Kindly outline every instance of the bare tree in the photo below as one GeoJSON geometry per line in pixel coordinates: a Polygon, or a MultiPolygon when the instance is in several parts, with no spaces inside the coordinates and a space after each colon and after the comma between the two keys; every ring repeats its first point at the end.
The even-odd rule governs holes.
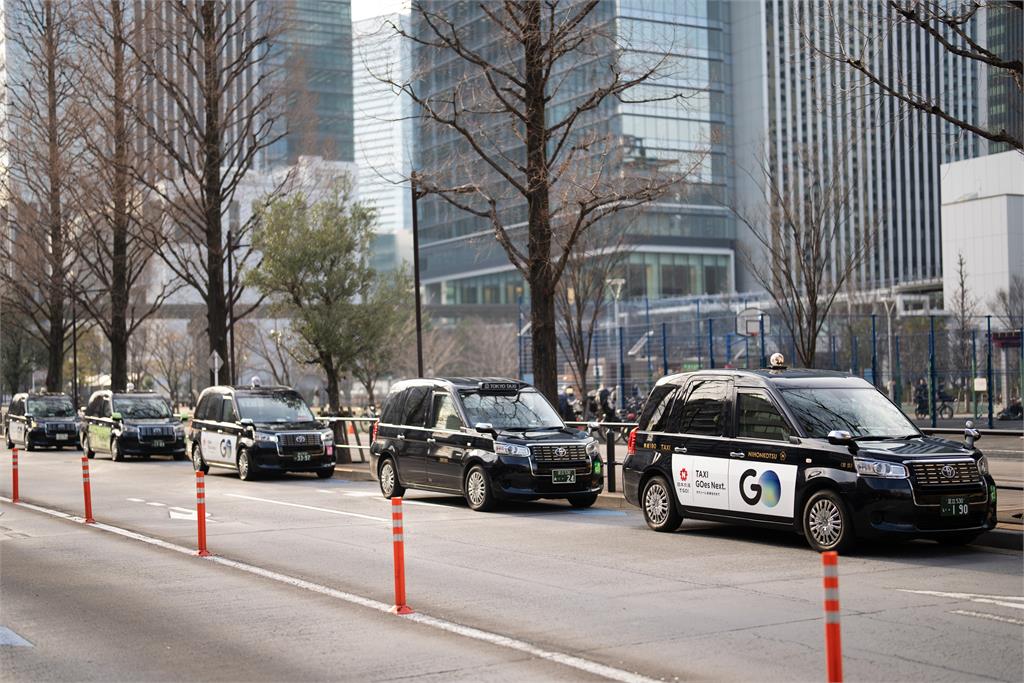
{"type": "Polygon", "coordinates": [[[894,98],[907,107],[938,118],[960,129],[1024,152],[1019,128],[1009,131],[989,125],[982,116],[975,116],[977,109],[945,106],[941,92],[927,93],[920,89],[921,78],[890,62],[891,55],[899,53],[898,43],[908,31],[923,34],[930,45],[922,49],[924,54],[938,53],[937,63],[945,63],[949,60],[964,60],[1001,76],[1019,96],[1022,90],[1022,57],[1012,41],[1005,42],[1006,51],[997,53],[979,34],[985,27],[975,30],[984,15],[982,10],[1006,12],[1007,28],[1024,20],[1024,3],[977,0],[950,3],[943,0],[887,0],[883,3],[849,3],[844,0],[825,0],[826,25],[813,24],[815,13],[804,13],[808,22],[803,28],[805,46],[824,58],[846,66],[861,77],[863,83],[877,89],[882,95],[894,98]],[[834,38],[830,49],[819,49],[809,33],[823,31],[834,38]]]}
{"type": "MultiPolygon", "coordinates": [[[[239,270],[255,253],[247,240],[253,227],[251,219],[226,232],[224,223],[235,202],[235,194],[247,173],[256,166],[261,153],[285,134],[274,128],[279,111],[273,106],[276,83],[269,50],[281,27],[274,10],[276,5],[255,0],[170,0],[145,6],[148,43],[135,51],[164,106],[136,111],[136,120],[144,127],[161,164],[157,176],[139,178],[164,201],[176,246],[158,252],[169,270],[198,293],[205,305],[209,351],[228,361],[228,324],[249,314],[259,303],[235,309],[245,290],[239,270]],[[235,266],[233,282],[225,281],[228,262],[235,266]]],[[[217,382],[228,382],[234,369],[222,366],[217,382]]]]}
{"type": "Polygon", "coordinates": [[[5,231],[0,240],[0,259],[7,265],[0,272],[8,306],[17,312],[28,333],[44,347],[47,359],[46,390],[60,391],[63,384],[63,359],[72,322],[67,313],[68,273],[74,271],[73,227],[78,216],[73,189],[83,176],[79,131],[80,110],[74,76],[74,65],[79,56],[75,36],[76,9],[72,0],[23,0],[11,14],[15,27],[9,36],[20,56],[20,68],[13,70],[4,95],[7,120],[0,143],[0,154],[6,155],[7,171],[0,174],[0,195],[7,201],[5,231]]]}
{"type": "Polygon", "coordinates": [[[610,291],[609,280],[620,275],[629,253],[626,242],[627,231],[623,229],[610,229],[602,227],[589,233],[581,239],[569,260],[556,294],[556,303],[560,335],[558,341],[571,366],[575,385],[579,388],[581,397],[587,397],[588,381],[595,333],[606,309],[610,291]]]}
{"type": "Polygon", "coordinates": [[[966,260],[961,252],[957,256],[956,284],[951,309],[953,314],[955,353],[955,360],[959,369],[966,370],[971,368],[971,334],[977,309],[977,302],[970,292],[967,282],[966,260]]]}
{"type": "Polygon", "coordinates": [[[530,289],[534,379],[539,389],[553,401],[557,394],[556,289],[579,239],[592,227],[613,214],[652,201],[679,184],[700,162],[647,159],[636,144],[596,124],[615,102],[682,99],[682,90],[653,88],[640,99],[642,85],[656,82],[665,58],[647,59],[616,34],[614,26],[597,11],[598,0],[506,0],[500,3],[482,2],[467,9],[480,14],[480,21],[465,22],[456,16],[463,5],[453,4],[449,14],[436,3],[414,2],[412,31],[392,24],[393,31],[414,43],[419,54],[414,61],[427,67],[453,70],[460,76],[452,89],[439,92],[429,89],[430,79],[416,73],[403,83],[386,74],[378,77],[407,95],[417,106],[425,125],[458,137],[466,151],[466,158],[452,160],[445,168],[425,168],[412,175],[417,187],[484,221],[530,289]],[[480,36],[495,36],[481,47],[480,36]],[[526,222],[525,234],[513,227],[526,222]],[[568,103],[554,107],[555,98],[568,103]]]}
{"type": "Polygon", "coordinates": [[[176,331],[162,321],[153,321],[147,326],[151,328],[148,335],[152,341],[148,349],[149,362],[155,384],[168,394],[173,406],[186,402],[188,385],[192,368],[192,358],[194,354],[194,341],[189,334],[176,331]]]}
{"type": "Polygon", "coordinates": [[[249,356],[257,359],[261,366],[270,371],[273,382],[280,385],[291,386],[293,374],[296,364],[300,362],[293,354],[299,343],[291,330],[289,321],[281,319],[276,322],[275,326],[268,330],[260,326],[254,326],[253,333],[242,335],[242,347],[249,356]]]}
{"type": "Polygon", "coordinates": [[[1013,274],[1011,278],[1008,288],[998,290],[992,303],[992,307],[997,318],[1004,328],[1010,330],[1017,330],[1024,327],[1024,276],[1013,274]]]}
{"type": "Polygon", "coordinates": [[[795,191],[785,192],[782,178],[764,161],[760,170],[768,202],[767,210],[756,211],[734,206],[733,212],[754,238],[755,250],[741,250],[741,255],[754,277],[770,295],[786,328],[791,333],[799,360],[806,368],[814,367],[818,340],[835,299],[870,251],[877,233],[876,225],[863,225],[860,230],[855,229],[857,214],[850,201],[851,187],[844,183],[840,169],[846,161],[841,149],[831,155],[834,165],[823,168],[816,152],[805,149],[793,153],[795,173],[801,180],[795,191]]]}
{"type": "Polygon", "coordinates": [[[82,286],[77,288],[78,298],[111,344],[111,389],[122,392],[127,382],[128,348],[131,335],[159,309],[168,296],[179,288],[174,282],[152,283],[154,254],[164,248],[164,240],[150,191],[138,178],[154,178],[152,158],[141,144],[142,130],[133,113],[142,110],[146,100],[140,96],[145,87],[144,71],[137,51],[130,46],[143,29],[141,16],[135,13],[130,0],[90,0],[81,4],[80,35],[84,53],[77,70],[83,105],[89,115],[81,133],[89,169],[89,182],[81,187],[83,204],[89,201],[77,247],[82,256],[82,286]]]}

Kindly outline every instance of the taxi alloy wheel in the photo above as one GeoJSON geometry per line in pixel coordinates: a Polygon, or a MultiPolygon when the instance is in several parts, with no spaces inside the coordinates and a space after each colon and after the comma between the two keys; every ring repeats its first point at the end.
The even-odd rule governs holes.
{"type": "Polygon", "coordinates": [[[829,490],[823,490],[813,495],[805,505],[804,518],[804,528],[806,539],[813,549],[820,551],[845,550],[852,544],[853,534],[850,524],[850,519],[844,504],[837,494],[829,490]]]}
{"type": "Polygon", "coordinates": [[[111,454],[111,460],[115,462],[120,462],[124,460],[124,458],[120,451],[117,439],[113,439],[110,446],[111,454]]]}
{"type": "Polygon", "coordinates": [[[252,466],[250,454],[246,450],[242,450],[239,452],[237,465],[240,479],[244,481],[253,481],[256,477],[255,468],[252,466]]]}
{"type": "Polygon", "coordinates": [[[192,460],[195,472],[202,471],[205,476],[209,471],[209,466],[204,462],[202,457],[198,448],[193,448],[192,455],[192,460]]]}
{"type": "Polygon", "coordinates": [[[656,475],[647,481],[642,493],[642,508],[645,520],[651,529],[661,532],[670,532],[675,530],[680,526],[682,519],[672,500],[672,491],[664,477],[656,475]]]}
{"type": "Polygon", "coordinates": [[[379,475],[380,490],[385,498],[402,497],[405,493],[405,489],[398,480],[393,460],[390,458],[385,458],[380,466],[379,475]]]}
{"type": "Polygon", "coordinates": [[[465,480],[465,497],[471,509],[478,511],[488,511],[493,509],[495,502],[489,478],[485,470],[478,465],[470,470],[465,480]]]}

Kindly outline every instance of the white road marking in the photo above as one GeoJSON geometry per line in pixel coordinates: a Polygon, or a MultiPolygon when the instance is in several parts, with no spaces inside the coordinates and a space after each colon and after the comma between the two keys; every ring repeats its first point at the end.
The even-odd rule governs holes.
{"type": "MultiPolygon", "coordinates": [[[[196,510],[189,509],[170,506],[172,507],[168,507],[168,515],[170,519],[196,521],[197,519],[197,514],[196,510]]],[[[206,513],[206,517],[209,521],[211,517],[211,513],[206,513]]]]}
{"type": "MultiPolygon", "coordinates": [[[[597,662],[561,652],[543,649],[528,642],[420,613],[414,613],[400,618],[426,626],[500,647],[517,651],[571,668],[623,683],[656,683],[656,680],[635,673],[601,664],[597,662]]],[[[211,555],[202,559],[291,586],[385,613],[389,613],[392,606],[382,602],[230,559],[211,555]]],[[[195,556],[195,550],[115,526],[96,522],[92,527],[104,531],[190,556],[195,556]]],[[[19,506],[75,522],[84,523],[83,518],[29,503],[18,502],[19,506]]],[[[0,501],[10,503],[10,498],[0,497],[0,501]]]]}
{"type": "Polygon", "coordinates": [[[126,498],[127,501],[140,503],[144,503],[145,501],[144,499],[134,498],[126,498]]]}
{"type": "Polygon", "coordinates": [[[159,507],[166,507],[164,503],[156,502],[146,502],[145,504],[150,506],[159,507]]]}
{"type": "Polygon", "coordinates": [[[992,620],[1017,625],[1024,625],[1024,620],[1021,620],[983,612],[978,612],[966,610],[954,610],[949,612],[950,614],[954,614],[992,620]]]}
{"type": "Polygon", "coordinates": [[[939,597],[943,597],[960,600],[967,600],[978,603],[987,604],[991,604],[1018,609],[1024,609],[1024,597],[991,595],[933,591],[914,590],[906,589],[897,589],[903,592],[939,597]]]}
{"type": "Polygon", "coordinates": [[[368,515],[338,510],[274,500],[255,497],[238,494],[226,493],[224,495],[230,497],[291,507],[316,511],[377,521],[390,523],[391,520],[387,518],[368,515]]]}
{"type": "Polygon", "coordinates": [[[33,644],[20,636],[9,628],[0,626],[0,646],[23,647],[33,647],[33,644]]]}

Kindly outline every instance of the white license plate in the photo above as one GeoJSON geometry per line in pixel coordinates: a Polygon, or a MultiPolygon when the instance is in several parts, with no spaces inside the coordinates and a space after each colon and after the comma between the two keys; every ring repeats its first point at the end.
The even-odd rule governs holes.
{"type": "Polygon", "coordinates": [[[163,440],[154,440],[152,443],[153,447],[158,448],[164,447],[166,442],[163,440]]]}
{"type": "Polygon", "coordinates": [[[56,440],[61,441],[68,440],[69,436],[68,434],[64,433],[57,433],[55,436],[56,440]]]}
{"type": "Polygon", "coordinates": [[[306,453],[294,454],[294,461],[300,462],[309,461],[311,458],[311,454],[306,453]]]}

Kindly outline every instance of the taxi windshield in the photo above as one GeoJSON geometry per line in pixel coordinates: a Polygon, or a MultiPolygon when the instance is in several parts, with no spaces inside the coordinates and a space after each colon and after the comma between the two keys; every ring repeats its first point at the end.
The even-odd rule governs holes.
{"type": "Polygon", "coordinates": [[[496,430],[509,430],[522,431],[547,428],[562,429],[564,425],[556,411],[540,393],[532,390],[528,390],[513,394],[491,394],[475,392],[462,392],[463,404],[471,425],[482,423],[491,423],[496,430]]]}
{"type": "Polygon", "coordinates": [[[302,397],[297,393],[285,392],[272,394],[236,395],[236,400],[241,418],[251,419],[255,423],[288,423],[311,422],[315,419],[302,397]]]}
{"type": "Polygon", "coordinates": [[[136,419],[169,418],[171,414],[170,408],[166,401],[158,397],[116,397],[112,399],[113,407],[113,412],[119,412],[124,419],[136,419]]]}
{"type": "Polygon", "coordinates": [[[848,431],[854,437],[872,437],[897,438],[918,435],[918,430],[902,412],[874,388],[805,388],[781,390],[787,404],[791,408],[808,437],[824,438],[833,430],[848,431]]]}
{"type": "Polygon", "coordinates": [[[47,397],[45,398],[29,398],[27,401],[26,413],[35,417],[47,418],[52,417],[71,417],[75,415],[75,411],[72,403],[70,399],[65,397],[47,397]]]}

